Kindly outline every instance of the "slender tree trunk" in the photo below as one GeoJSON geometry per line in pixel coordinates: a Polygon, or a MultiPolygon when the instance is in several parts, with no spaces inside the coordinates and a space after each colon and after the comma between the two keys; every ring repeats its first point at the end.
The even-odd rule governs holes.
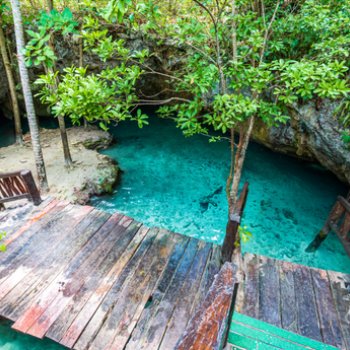
{"type": "Polygon", "coordinates": [[[48,186],[46,172],[40,141],[40,136],[34,106],[27,67],[26,68],[23,51],[25,46],[21,12],[19,0],[10,0],[13,16],[15,32],[18,59],[19,69],[24,97],[31,137],[38,177],[40,186],[42,191],[48,191],[48,186]]]}
{"type": "MultiPolygon", "coordinates": [[[[65,121],[63,116],[58,116],[58,120],[61,138],[63,149],[65,165],[67,168],[71,168],[73,165],[72,157],[71,156],[69,143],[66,128],[65,121]]],[[[52,88],[53,91],[57,91],[58,87],[58,82],[57,80],[52,88]]],[[[54,74],[54,69],[51,68],[47,70],[49,74],[54,74]]]]}
{"type": "Polygon", "coordinates": [[[48,11],[49,12],[51,12],[54,8],[53,0],[46,0],[48,11]]]}
{"type": "Polygon", "coordinates": [[[71,156],[68,139],[65,123],[64,117],[63,116],[59,116],[58,119],[61,137],[63,148],[64,155],[65,165],[67,168],[71,168],[73,166],[73,162],[71,156]]]}
{"type": "Polygon", "coordinates": [[[0,45],[1,53],[4,64],[10,91],[15,128],[16,143],[23,145],[23,136],[22,131],[21,118],[16,91],[16,86],[9,57],[7,52],[6,41],[2,26],[2,20],[0,16],[0,45]]]}
{"type": "MultiPolygon", "coordinates": [[[[82,35],[79,40],[79,67],[83,67],[84,61],[84,43],[82,35]]],[[[88,126],[88,123],[86,119],[84,118],[83,117],[84,127],[85,128],[89,127],[88,126]]],[[[82,24],[80,27],[80,31],[82,31],[82,24]]]]}
{"type": "MultiPolygon", "coordinates": [[[[72,157],[71,156],[68,138],[66,128],[64,117],[65,116],[58,116],[58,120],[60,132],[62,143],[63,148],[65,165],[67,168],[71,168],[73,165],[72,157]]],[[[54,38],[53,33],[49,41],[49,45],[52,51],[55,53],[54,38]]],[[[53,9],[53,0],[47,0],[48,12],[51,12],[53,9]]],[[[53,85],[53,90],[56,91],[58,90],[58,86],[59,82],[57,77],[56,80],[54,87],[53,85]]],[[[56,69],[55,70],[55,67],[49,69],[49,71],[52,75],[56,69]]]]}
{"type": "Polygon", "coordinates": [[[235,166],[233,180],[230,195],[232,202],[235,204],[237,200],[240,181],[241,179],[243,167],[246,156],[246,154],[250,139],[252,133],[255,120],[255,115],[249,118],[247,130],[244,132],[241,131],[240,136],[240,140],[238,148],[236,154],[235,166]]]}

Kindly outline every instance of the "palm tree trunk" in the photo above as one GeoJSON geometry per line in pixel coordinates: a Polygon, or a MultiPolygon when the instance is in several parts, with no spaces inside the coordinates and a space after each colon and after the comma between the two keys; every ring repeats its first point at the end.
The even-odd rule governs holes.
{"type": "Polygon", "coordinates": [[[21,120],[20,111],[16,91],[16,87],[10,60],[8,54],[6,45],[6,41],[4,33],[2,26],[2,20],[0,16],[0,48],[2,57],[4,64],[10,91],[15,127],[16,143],[23,145],[23,138],[21,120]]]}
{"type": "Polygon", "coordinates": [[[20,75],[28,120],[31,136],[32,144],[39,183],[42,191],[48,191],[48,185],[45,166],[40,141],[40,136],[35,111],[27,67],[26,68],[23,52],[25,46],[21,12],[19,0],[10,0],[13,15],[17,52],[18,62],[20,75]]]}

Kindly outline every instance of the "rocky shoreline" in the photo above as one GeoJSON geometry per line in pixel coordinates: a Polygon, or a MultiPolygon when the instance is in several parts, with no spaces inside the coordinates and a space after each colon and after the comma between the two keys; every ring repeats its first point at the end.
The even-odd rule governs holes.
{"type": "MultiPolygon", "coordinates": [[[[104,194],[112,192],[114,186],[118,179],[119,169],[115,161],[108,157],[99,153],[98,150],[107,148],[113,141],[113,137],[108,133],[93,127],[84,128],[82,127],[74,127],[67,130],[70,144],[72,157],[74,164],[73,169],[66,169],[64,165],[63,154],[59,131],[58,129],[41,129],[40,133],[47,174],[50,190],[48,194],[60,199],[68,201],[72,203],[85,204],[89,202],[91,196],[104,194]]],[[[24,169],[28,169],[32,171],[35,178],[36,174],[34,163],[34,159],[31,144],[30,135],[26,134],[24,138],[25,142],[24,146],[14,145],[0,148],[0,166],[1,172],[10,172],[24,169]]]]}

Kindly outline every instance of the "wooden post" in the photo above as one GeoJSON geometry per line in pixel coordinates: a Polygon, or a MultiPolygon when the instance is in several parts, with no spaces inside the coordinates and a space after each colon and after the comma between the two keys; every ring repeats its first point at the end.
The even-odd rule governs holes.
{"type": "Polygon", "coordinates": [[[235,243],[237,240],[237,234],[245,206],[246,201],[248,193],[248,189],[249,185],[246,181],[242,190],[239,198],[235,206],[234,212],[230,214],[226,229],[226,234],[224,242],[222,248],[222,263],[226,262],[231,261],[232,255],[235,248],[235,243]]]}
{"type": "Polygon", "coordinates": [[[305,251],[308,252],[313,252],[317,250],[321,244],[328,236],[331,231],[335,232],[341,240],[347,252],[348,252],[349,248],[347,245],[348,238],[347,236],[349,232],[350,228],[350,216],[349,218],[350,210],[350,206],[349,202],[350,196],[350,191],[346,198],[339,196],[330,213],[325,224],[321,230],[312,242],[308,246],[305,251]],[[340,228],[338,227],[340,220],[344,217],[343,223],[341,224],[340,228]]]}
{"type": "Polygon", "coordinates": [[[38,189],[36,185],[33,177],[31,171],[27,170],[23,170],[20,174],[22,178],[32,201],[36,207],[38,204],[39,206],[42,201],[39,190],[38,189]]]}

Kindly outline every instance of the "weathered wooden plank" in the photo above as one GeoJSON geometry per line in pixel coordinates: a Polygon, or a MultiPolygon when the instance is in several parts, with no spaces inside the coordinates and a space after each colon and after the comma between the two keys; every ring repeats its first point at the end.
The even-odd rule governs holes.
{"type": "MultiPolygon", "coordinates": [[[[73,259],[64,264],[64,268],[60,271],[46,288],[41,290],[36,299],[33,300],[31,305],[21,316],[17,321],[14,326],[22,330],[22,332],[26,332],[35,321],[52,301],[57,296],[58,292],[63,292],[65,285],[66,279],[74,276],[74,272],[80,268],[89,257],[91,253],[95,250],[97,245],[106,237],[97,233],[101,230],[101,225],[107,221],[110,215],[103,213],[104,216],[103,223],[99,223],[98,227],[93,227],[93,229],[96,233],[92,237],[78,252],[73,258],[73,259]]],[[[108,233],[104,233],[105,236],[108,233]]]]}
{"type": "MultiPolygon", "coordinates": [[[[27,333],[34,336],[42,338],[68,304],[75,298],[77,293],[81,290],[85,292],[87,287],[87,282],[90,276],[96,276],[97,274],[96,270],[102,268],[104,263],[112,249],[115,247],[115,244],[120,237],[121,233],[125,229],[119,230],[112,230],[116,227],[120,228],[124,226],[119,224],[119,219],[111,217],[101,228],[96,234],[100,240],[95,245],[91,244],[94,249],[84,254],[87,258],[75,271],[69,266],[66,272],[62,276],[65,280],[59,279],[62,286],[62,293],[59,293],[36,321],[30,328],[27,333]]],[[[89,241],[87,245],[89,245],[94,238],[89,241]]],[[[99,279],[96,283],[100,283],[99,279]]]]}
{"type": "Polygon", "coordinates": [[[281,325],[280,300],[279,271],[277,261],[264,257],[260,257],[259,280],[259,319],[263,321],[274,325],[280,327],[281,325]]]}
{"type": "Polygon", "coordinates": [[[167,264],[154,292],[153,293],[149,305],[145,308],[144,308],[135,328],[134,329],[127,344],[125,345],[126,350],[130,350],[139,349],[141,343],[142,343],[149,326],[151,320],[154,316],[158,308],[158,306],[164,295],[168,289],[171,281],[176,270],[178,265],[182,258],[186,248],[189,242],[189,238],[184,236],[180,236],[175,246],[167,264]]]}
{"type": "Polygon", "coordinates": [[[38,260],[38,265],[3,299],[3,306],[0,306],[0,312],[9,319],[16,320],[31,304],[37,297],[38,293],[48,287],[60,273],[66,270],[74,257],[108,219],[109,215],[105,213],[94,210],[76,225],[72,224],[68,230],[60,238],[60,244],[55,245],[54,250],[47,253],[47,255],[43,254],[43,259],[38,260]]]}
{"type": "Polygon", "coordinates": [[[190,322],[183,336],[177,345],[175,350],[187,350],[191,349],[202,350],[217,350],[222,349],[225,344],[228,327],[229,319],[231,312],[235,287],[235,269],[232,263],[225,263],[215,279],[203,304],[200,309],[190,322]]]}
{"type": "MultiPolygon", "coordinates": [[[[0,272],[10,264],[13,266],[28,250],[34,250],[34,246],[36,246],[44,239],[46,230],[56,221],[62,217],[62,211],[66,210],[69,205],[68,202],[58,202],[54,201],[47,210],[36,215],[26,222],[24,226],[19,229],[14,235],[17,236],[15,240],[11,240],[3,242],[8,246],[7,251],[0,255],[0,272]]],[[[31,255],[32,251],[27,254],[31,255]]]]}
{"type": "Polygon", "coordinates": [[[338,348],[345,348],[345,344],[343,344],[342,337],[341,327],[338,320],[336,308],[332,295],[329,279],[326,271],[322,270],[310,269],[313,280],[314,287],[316,299],[316,304],[318,308],[318,312],[320,320],[321,332],[323,340],[326,343],[337,347],[338,348]]]}
{"type": "Polygon", "coordinates": [[[104,266],[101,266],[87,283],[86,287],[77,293],[70,303],[62,312],[47,332],[46,336],[58,342],[62,342],[71,347],[75,342],[98,307],[110,289],[128,260],[134,252],[139,244],[148,232],[148,228],[141,227],[133,238],[129,231],[125,231],[124,240],[122,236],[116,243],[112,249],[110,256],[105,261],[104,266]],[[131,248],[130,241],[131,237],[133,240],[132,250],[131,248]]]}
{"type": "Polygon", "coordinates": [[[350,350],[350,275],[347,275],[335,272],[327,271],[332,293],[333,299],[336,306],[337,313],[338,317],[338,321],[341,327],[345,349],[350,350]]]}
{"type": "Polygon", "coordinates": [[[207,265],[204,268],[204,272],[201,279],[200,284],[198,288],[198,291],[192,301],[192,306],[190,312],[191,315],[195,314],[195,313],[200,306],[202,302],[207,294],[213,282],[215,277],[220,270],[221,266],[222,266],[221,261],[221,246],[217,245],[212,245],[210,255],[207,261],[207,265]]]}
{"type": "Polygon", "coordinates": [[[243,314],[244,300],[244,276],[242,276],[242,270],[241,272],[239,268],[236,274],[238,286],[237,285],[237,290],[235,298],[234,309],[234,313],[236,313],[243,314]]]}
{"type": "MultiPolygon", "coordinates": [[[[88,348],[91,341],[95,338],[109,313],[113,308],[113,307],[118,301],[118,297],[124,285],[128,283],[134,274],[140,261],[144,256],[149,248],[152,244],[155,238],[158,233],[158,229],[151,229],[147,234],[140,244],[139,240],[135,243],[133,239],[128,247],[134,253],[132,257],[128,262],[124,262],[120,275],[115,280],[113,285],[110,289],[97,310],[88,320],[84,320],[81,316],[80,320],[85,322],[85,326],[82,333],[73,331],[75,327],[80,328],[80,325],[75,322],[61,340],[61,344],[68,347],[74,347],[74,349],[81,350],[88,348]]],[[[84,308],[79,315],[85,316],[88,309],[84,308]]],[[[130,258],[128,253],[125,258],[130,258]]]]}
{"type": "Polygon", "coordinates": [[[153,318],[149,322],[148,328],[143,343],[141,343],[139,349],[145,349],[149,350],[158,348],[161,342],[167,327],[168,322],[174,309],[177,299],[181,292],[183,284],[195,258],[198,247],[199,241],[195,239],[191,239],[188,245],[180,263],[175,273],[167,291],[158,306],[158,308],[153,318]]]}
{"type": "Polygon", "coordinates": [[[253,318],[259,318],[259,261],[256,255],[249,254],[245,254],[244,259],[244,271],[246,277],[244,283],[244,293],[245,297],[244,299],[243,314],[244,314],[253,318]]]}
{"type": "Polygon", "coordinates": [[[201,285],[201,289],[202,295],[201,293],[200,299],[206,295],[210,288],[214,280],[214,278],[218,273],[219,272],[222,265],[221,262],[221,246],[219,245],[213,245],[211,256],[210,258],[208,267],[204,276],[203,282],[206,282],[201,285]]]}
{"type": "MultiPolygon", "coordinates": [[[[56,222],[56,225],[50,227],[53,229],[46,231],[50,235],[50,239],[46,239],[38,243],[36,247],[31,246],[27,249],[9,264],[3,268],[3,269],[0,273],[0,300],[6,295],[24,278],[34,269],[35,269],[38,263],[43,257],[43,252],[50,252],[55,249],[55,245],[59,243],[59,238],[67,225],[63,220],[56,222]]],[[[78,222],[82,220],[87,213],[92,209],[87,207],[82,209],[68,206],[69,210],[62,216],[67,216],[71,219],[73,227],[78,222]]]]}
{"type": "Polygon", "coordinates": [[[281,316],[282,328],[290,331],[298,334],[297,310],[295,306],[296,306],[296,296],[295,292],[293,272],[296,265],[288,262],[278,261],[279,266],[281,298],[281,316]]]}
{"type": "Polygon", "coordinates": [[[99,333],[90,346],[91,350],[105,348],[116,350],[123,350],[125,345],[129,338],[132,331],[135,326],[155,287],[156,283],[160,277],[169,258],[176,242],[177,236],[173,235],[169,235],[169,232],[161,229],[153,244],[140,263],[133,277],[127,285],[125,285],[118,298],[127,302],[115,304],[113,309],[109,315],[99,333]]]}
{"type": "Polygon", "coordinates": [[[319,322],[315,298],[310,270],[304,266],[298,265],[298,268],[293,272],[294,278],[294,282],[297,305],[298,315],[298,326],[301,335],[320,341],[322,341],[319,322]]]}
{"type": "Polygon", "coordinates": [[[7,232],[6,240],[9,245],[16,237],[13,235],[22,228],[30,219],[34,217],[44,210],[55,198],[50,197],[46,197],[43,201],[39,206],[34,206],[29,203],[26,203],[22,205],[16,206],[15,209],[9,208],[7,210],[3,211],[0,210],[0,228],[6,228],[6,234],[7,232]]]}
{"type": "Polygon", "coordinates": [[[192,315],[194,304],[200,285],[202,276],[204,275],[210,253],[212,248],[212,244],[203,242],[200,242],[198,250],[191,268],[184,281],[180,295],[177,299],[172,315],[168,322],[167,328],[159,348],[165,350],[174,348],[179,339],[185,330],[188,323],[192,315]]]}
{"type": "MultiPolygon", "coordinates": [[[[124,226],[117,220],[110,218],[87,243],[74,258],[65,271],[58,275],[55,279],[41,294],[37,300],[15,323],[13,328],[37,337],[42,338],[53,323],[65,307],[80,289],[84,286],[85,280],[96,269],[113,247],[113,242],[119,237],[119,230],[110,231],[116,226],[124,230],[124,226]],[[57,291],[57,285],[61,285],[61,288],[57,291]]],[[[140,224],[136,224],[135,233],[140,224]]]]}

